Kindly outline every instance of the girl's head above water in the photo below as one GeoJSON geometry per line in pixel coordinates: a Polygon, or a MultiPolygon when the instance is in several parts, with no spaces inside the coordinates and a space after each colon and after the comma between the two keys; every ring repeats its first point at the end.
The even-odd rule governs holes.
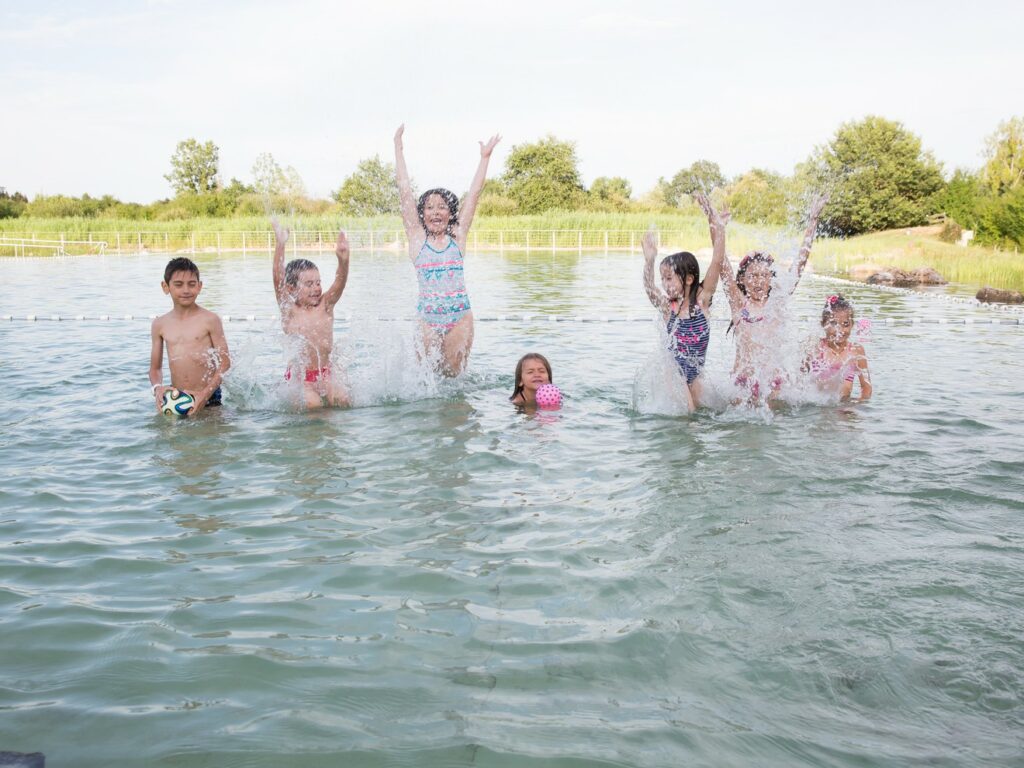
{"type": "Polygon", "coordinates": [[[686,298],[691,308],[695,305],[700,284],[700,268],[696,258],[691,252],[678,252],[665,257],[660,264],[661,278],[664,291],[670,300],[681,300],[686,298]]]}
{"type": "Polygon", "coordinates": [[[529,390],[532,394],[540,385],[552,383],[553,379],[550,363],[542,354],[530,352],[526,354],[518,361],[515,371],[514,390],[510,399],[514,401],[524,395],[524,390],[529,390]]]}
{"type": "Polygon", "coordinates": [[[774,258],[769,254],[758,251],[751,251],[740,260],[736,276],[736,282],[737,286],[743,294],[757,301],[767,298],[771,289],[771,280],[776,276],[773,268],[774,258]]]}
{"type": "Polygon", "coordinates": [[[821,316],[821,323],[825,333],[826,341],[839,344],[845,343],[849,338],[853,327],[855,311],[853,305],[840,294],[834,294],[827,297],[821,316]]]}
{"type": "Polygon", "coordinates": [[[459,201],[456,195],[449,190],[442,188],[436,188],[425,191],[419,198],[417,204],[417,212],[422,226],[427,234],[444,234],[452,235],[458,224],[458,215],[459,201]]]}

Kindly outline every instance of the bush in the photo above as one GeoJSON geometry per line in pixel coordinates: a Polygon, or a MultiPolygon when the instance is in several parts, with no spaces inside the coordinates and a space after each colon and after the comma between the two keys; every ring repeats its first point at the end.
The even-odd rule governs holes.
{"type": "Polygon", "coordinates": [[[956,243],[960,241],[963,231],[963,227],[951,218],[947,218],[939,235],[939,239],[948,243],[956,243]]]}

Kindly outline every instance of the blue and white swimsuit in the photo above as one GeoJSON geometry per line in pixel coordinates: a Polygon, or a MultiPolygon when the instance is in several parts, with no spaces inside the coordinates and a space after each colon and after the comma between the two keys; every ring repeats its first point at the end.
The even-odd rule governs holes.
{"type": "Polygon", "coordinates": [[[421,319],[434,330],[442,334],[447,333],[471,308],[464,280],[463,255],[454,239],[449,236],[449,241],[443,250],[437,250],[425,241],[414,262],[419,288],[417,311],[421,319]]]}
{"type": "Polygon", "coordinates": [[[667,332],[669,340],[669,347],[682,373],[686,378],[687,384],[691,384],[700,374],[705,362],[710,335],[710,325],[700,306],[694,303],[688,318],[682,318],[675,312],[670,313],[667,323],[667,332]]]}

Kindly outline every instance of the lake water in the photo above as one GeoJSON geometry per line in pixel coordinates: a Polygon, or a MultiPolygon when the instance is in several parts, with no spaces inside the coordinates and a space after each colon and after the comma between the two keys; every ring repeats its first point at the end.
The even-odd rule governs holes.
{"type": "MultiPolygon", "coordinates": [[[[416,283],[405,256],[356,253],[336,331],[362,406],[348,411],[289,413],[274,395],[283,369],[267,255],[200,256],[205,307],[243,319],[225,323],[236,366],[222,409],[190,423],[155,416],[148,386],[149,320],[0,322],[0,366],[7,398],[0,425],[0,750],[43,751],[49,766],[891,766],[1022,765],[1024,748],[1024,328],[1011,313],[854,286],[840,287],[875,324],[867,347],[876,395],[856,407],[805,404],[769,413],[730,408],[683,417],[655,413],[635,401],[634,388],[659,341],[640,282],[642,258],[634,254],[470,254],[466,275],[474,308],[481,319],[468,375],[438,386],[411,376],[407,350],[416,283]],[[529,349],[546,353],[567,400],[561,412],[520,415],[508,403],[516,359],[529,349]]],[[[158,285],[167,256],[0,260],[0,314],[148,316],[171,307],[158,285]]],[[[836,285],[808,275],[792,301],[795,335],[814,336],[819,307],[836,285]]],[[[713,323],[709,374],[725,377],[733,353],[722,322],[713,323]]]]}

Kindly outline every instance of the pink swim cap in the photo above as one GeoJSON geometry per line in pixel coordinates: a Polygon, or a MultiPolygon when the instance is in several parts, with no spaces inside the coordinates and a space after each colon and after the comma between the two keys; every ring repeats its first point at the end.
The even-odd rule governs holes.
{"type": "Polygon", "coordinates": [[[535,395],[536,402],[539,408],[548,409],[556,409],[560,407],[562,403],[562,395],[558,387],[552,384],[543,384],[537,388],[535,395]]]}

